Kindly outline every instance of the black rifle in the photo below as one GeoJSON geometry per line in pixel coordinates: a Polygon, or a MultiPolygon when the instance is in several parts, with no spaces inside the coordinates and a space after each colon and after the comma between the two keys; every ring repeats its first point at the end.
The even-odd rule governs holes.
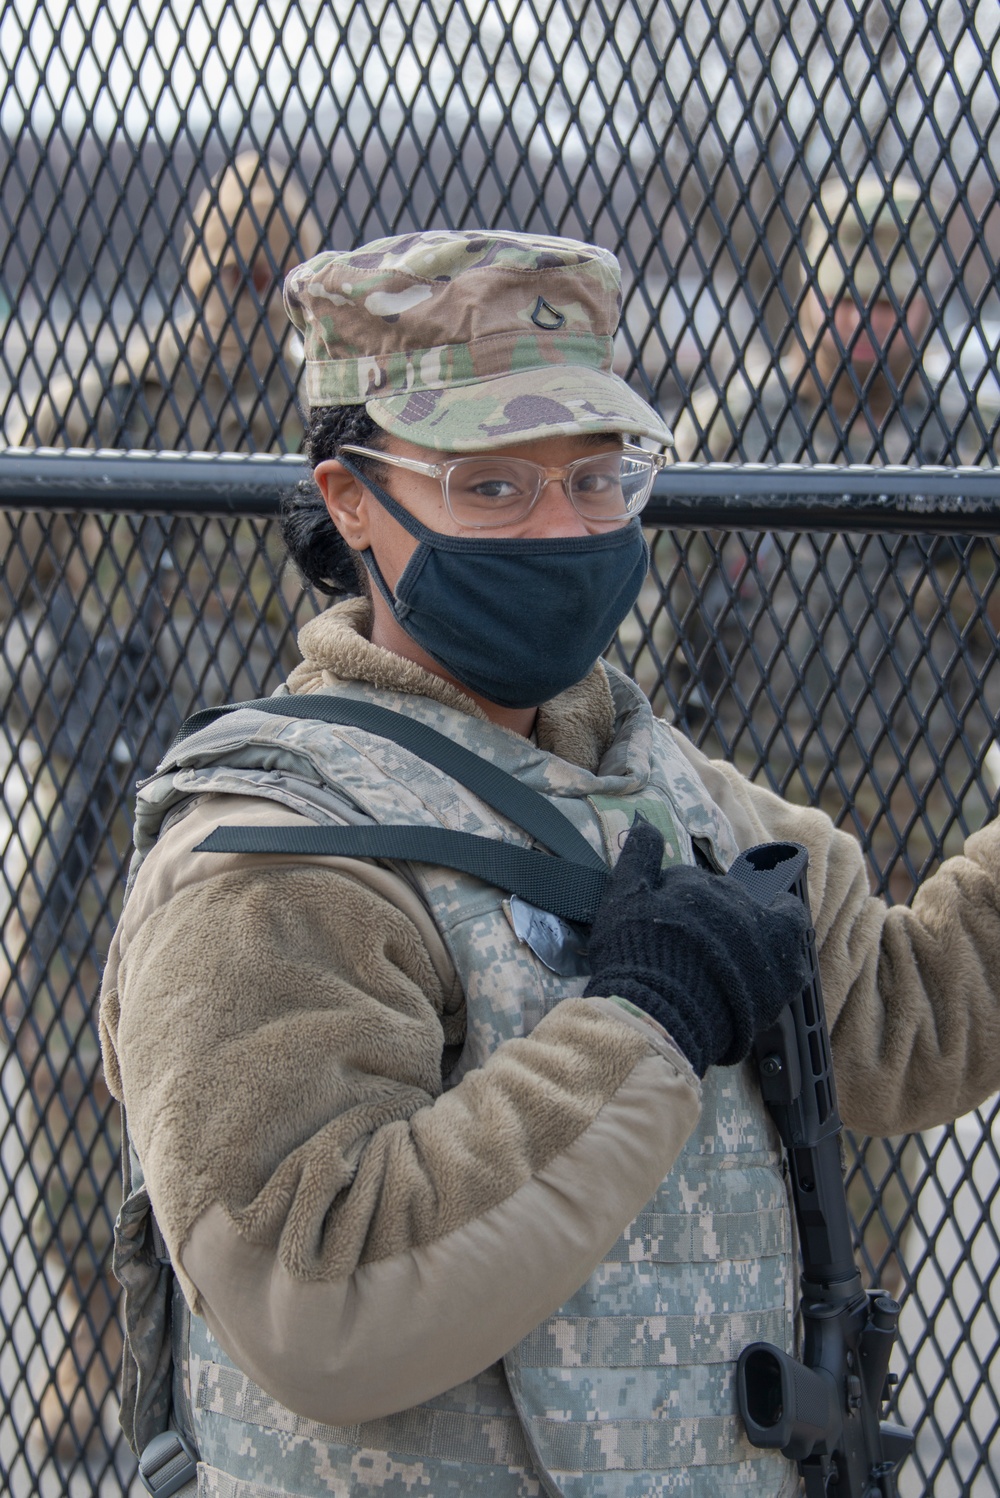
{"type": "MultiPolygon", "coordinates": [[[[800,995],[786,1006],[775,1024],[756,1038],[754,1049],[763,1094],[787,1152],[802,1255],[801,1302],[803,1357],[801,1363],[776,1346],[759,1341],[739,1354],[737,1377],[738,1403],[751,1442],[757,1447],[778,1448],[799,1466],[808,1498],[895,1498],[897,1467],[913,1447],[911,1431],[880,1419],[891,1385],[888,1368],[900,1310],[897,1301],[876,1289],[864,1290],[854,1257],[852,1234],[841,1165],[841,1131],[814,936],[811,928],[807,937],[810,976],[800,995]]],[[[792,892],[809,908],[806,880],[808,853],[800,844],[764,844],[743,852],[728,872],[767,906],[781,893],[792,892]]]]}

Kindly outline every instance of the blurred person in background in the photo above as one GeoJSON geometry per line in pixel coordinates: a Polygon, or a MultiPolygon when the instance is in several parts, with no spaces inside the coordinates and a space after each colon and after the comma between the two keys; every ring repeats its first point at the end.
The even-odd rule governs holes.
{"type": "Polygon", "coordinates": [[[52,382],[33,409],[7,429],[11,445],[231,451],[282,452],[299,446],[302,420],[290,395],[302,364],[299,344],[285,318],[280,294],[284,275],[293,265],[317,252],[322,235],[302,190],[284,166],[247,151],[215,177],[198,199],[183,249],[184,274],[175,315],[152,342],[139,330],[129,338],[124,356],[109,368],[96,364],[52,382]]]}
{"type": "MultiPolygon", "coordinates": [[[[936,303],[940,288],[935,256],[940,216],[917,183],[902,174],[887,184],[871,169],[853,187],[838,178],[826,181],[805,217],[798,320],[789,330],[787,351],[777,362],[740,371],[721,390],[707,386],[695,391],[674,423],[677,461],[954,465],[975,464],[984,458],[995,413],[972,409],[955,376],[939,380],[940,348],[933,334],[941,315],[936,303]]],[[[699,682],[688,695],[691,711],[700,718],[731,680],[737,655],[745,652],[748,608],[759,597],[758,574],[772,575],[781,569],[792,537],[764,534],[748,558],[746,545],[733,536],[720,560],[703,557],[708,579],[692,608],[685,643],[687,658],[697,657],[699,682]]],[[[638,681],[652,697],[666,674],[679,643],[661,601],[659,585],[651,574],[635,614],[625,624],[619,638],[638,681]],[[653,620],[646,649],[640,619],[653,620]]],[[[911,537],[897,545],[891,563],[917,587],[930,562],[927,544],[911,537]]],[[[871,543],[865,549],[873,587],[880,584],[886,561],[884,549],[871,543]]],[[[800,585],[808,586],[816,567],[816,551],[802,545],[784,567],[804,558],[800,585]]],[[[872,612],[870,597],[860,598],[861,613],[872,612]]],[[[705,549],[696,537],[691,563],[705,549]]],[[[831,574],[834,591],[845,578],[831,574]]]]}
{"type": "Polygon", "coordinates": [[[975,420],[959,406],[954,381],[942,390],[923,368],[937,312],[931,301],[938,287],[930,264],[938,235],[926,195],[914,180],[901,175],[887,185],[871,170],[852,188],[839,179],[827,180],[804,218],[802,291],[787,353],[765,373],[740,372],[720,392],[706,388],[696,391],[675,426],[679,460],[770,462],[967,464],[979,461],[984,441],[975,420]]]}
{"type": "MultiPolygon", "coordinates": [[[[817,463],[950,463],[974,461],[980,448],[973,422],[945,425],[930,399],[929,383],[913,350],[925,350],[932,328],[928,265],[935,241],[934,225],[916,182],[899,176],[888,190],[874,172],[867,172],[852,191],[840,178],[827,181],[804,218],[799,319],[789,330],[789,349],[778,362],[739,371],[721,390],[709,385],[696,389],[674,422],[677,461],[817,463]]],[[[701,683],[691,700],[696,711],[728,683],[728,664],[743,639],[739,616],[740,597],[754,592],[744,548],[735,541],[692,613],[689,649],[699,656],[701,683]]],[[[676,644],[669,618],[659,609],[660,589],[652,575],[633,615],[619,635],[645,691],[652,696],[676,644]],[[652,655],[645,649],[639,617],[655,620],[651,632],[652,655]]],[[[765,534],[756,553],[758,563],[775,560],[775,537],[765,534]]]]}
{"type": "MultiPolygon", "coordinates": [[[[249,661],[222,659],[233,689],[254,691],[274,663],[243,578],[226,585],[228,554],[192,559],[187,530],[151,516],[139,529],[145,603],[120,643],[107,638],[102,589],[91,581],[111,545],[102,527],[74,516],[2,513],[0,541],[6,560],[0,601],[5,643],[0,661],[0,697],[21,732],[38,737],[54,784],[34,791],[36,817],[48,830],[22,828],[23,862],[43,866],[33,885],[22,883],[7,923],[11,956],[5,983],[18,1052],[32,1093],[23,1131],[43,1192],[31,1227],[59,1299],[65,1349],[51,1359],[52,1378],[41,1394],[35,1437],[69,1460],[86,1446],[114,1389],[123,1347],[117,1310],[118,1288],[110,1267],[111,1225],[121,1200],[117,1182],[101,1204],[101,1160],[113,1173],[119,1122],[99,1069],[96,1027],[86,994],[96,995],[98,976],[82,956],[93,934],[64,924],[61,915],[81,881],[101,923],[118,872],[108,855],[109,827],[125,784],[154,763],[179,720],[172,680],[179,667],[205,684],[202,656],[221,652],[213,635],[219,592],[233,593],[232,613],[246,615],[249,661]],[[152,721],[155,743],[137,748],[152,721]],[[55,1053],[75,1036],[72,1059],[55,1053]],[[168,607],[173,628],[158,629],[168,607]]],[[[303,426],[293,395],[302,363],[300,342],[288,323],[281,296],[284,274],[320,247],[320,228],[289,168],[246,151],[218,174],[198,199],[183,250],[184,277],[175,315],[153,340],[136,330],[112,367],[93,364],[52,381],[34,407],[7,425],[14,446],[284,452],[299,445],[303,426]]]]}
{"type": "MultiPolygon", "coordinates": [[[[961,465],[976,463],[983,453],[982,425],[962,401],[954,379],[939,387],[923,366],[937,315],[931,299],[938,285],[931,268],[937,233],[926,193],[908,176],[885,183],[870,170],[851,187],[839,178],[826,181],[804,218],[799,321],[791,330],[790,348],[776,365],[736,374],[723,389],[701,388],[674,422],[677,460],[696,461],[961,465]]],[[[692,704],[703,711],[726,690],[755,625],[749,613],[760,594],[757,573],[800,572],[799,587],[809,587],[817,566],[814,548],[794,545],[792,536],[765,534],[751,557],[734,537],[692,611],[686,642],[699,658],[699,678],[692,704]]],[[[860,1170],[853,1175],[848,1200],[876,1278],[895,1296],[904,1288],[904,1269],[897,1251],[921,1157],[914,1140],[869,1141],[862,1161],[881,1200],[875,1208],[869,1184],[860,1170]]],[[[637,615],[655,620],[651,634],[656,657],[667,663],[675,644],[669,619],[660,608],[660,590],[652,576],[619,637],[636,664],[636,677],[651,696],[657,687],[656,670],[643,646],[637,615]]],[[[813,661],[816,700],[830,689],[827,670],[835,670],[839,694],[860,701],[866,692],[855,667],[829,664],[859,652],[857,642],[832,637],[832,621],[823,638],[824,662],[813,661]]],[[[890,563],[905,587],[928,567],[928,543],[911,537],[901,541],[890,563]]],[[[884,550],[870,538],[861,563],[876,598],[887,564],[884,550]]],[[[837,546],[823,557],[834,595],[848,585],[845,550],[837,546]]],[[[873,609],[868,595],[839,601],[860,619],[873,609]]],[[[920,647],[898,636],[896,651],[920,647]]]]}

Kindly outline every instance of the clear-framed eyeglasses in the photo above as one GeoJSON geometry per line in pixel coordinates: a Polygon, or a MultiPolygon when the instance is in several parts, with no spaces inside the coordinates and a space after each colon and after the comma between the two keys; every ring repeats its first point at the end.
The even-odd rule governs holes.
{"type": "Polygon", "coordinates": [[[665,456],[628,445],[575,460],[564,466],[546,467],[529,460],[490,452],[429,463],[345,443],[339,450],[439,480],[447,510],[457,525],[475,530],[509,525],[528,516],[548,482],[559,481],[574,508],[588,523],[604,526],[622,526],[643,510],[651,494],[655,475],[666,463],[665,456]]]}

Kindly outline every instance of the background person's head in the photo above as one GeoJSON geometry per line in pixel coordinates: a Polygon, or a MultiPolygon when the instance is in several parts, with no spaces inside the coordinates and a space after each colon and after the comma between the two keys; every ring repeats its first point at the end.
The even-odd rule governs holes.
{"type": "Polygon", "coordinates": [[[898,176],[887,188],[874,173],[866,173],[853,188],[838,180],[827,181],[807,216],[805,227],[805,289],[800,320],[805,342],[811,353],[821,386],[842,408],[857,404],[856,385],[864,387],[866,404],[878,411],[892,400],[893,387],[903,391],[920,363],[914,352],[925,343],[932,312],[924,289],[930,278],[929,260],[934,246],[934,225],[916,182],[898,176]]]}
{"type": "Polygon", "coordinates": [[[233,361],[231,373],[235,378],[243,361],[264,375],[288,331],[281,294],[283,279],[292,266],[318,252],[321,231],[304,192],[287,168],[250,150],[241,154],[215,177],[198,199],[185,242],[186,288],[207,344],[214,345],[213,353],[233,361]]]}

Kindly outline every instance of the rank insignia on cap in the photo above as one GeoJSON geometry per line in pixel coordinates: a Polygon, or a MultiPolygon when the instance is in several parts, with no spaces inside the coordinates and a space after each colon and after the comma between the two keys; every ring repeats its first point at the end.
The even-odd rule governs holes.
{"type": "Polygon", "coordinates": [[[541,329],[554,331],[564,326],[566,320],[564,315],[559,312],[540,296],[531,317],[531,321],[541,329]]]}

